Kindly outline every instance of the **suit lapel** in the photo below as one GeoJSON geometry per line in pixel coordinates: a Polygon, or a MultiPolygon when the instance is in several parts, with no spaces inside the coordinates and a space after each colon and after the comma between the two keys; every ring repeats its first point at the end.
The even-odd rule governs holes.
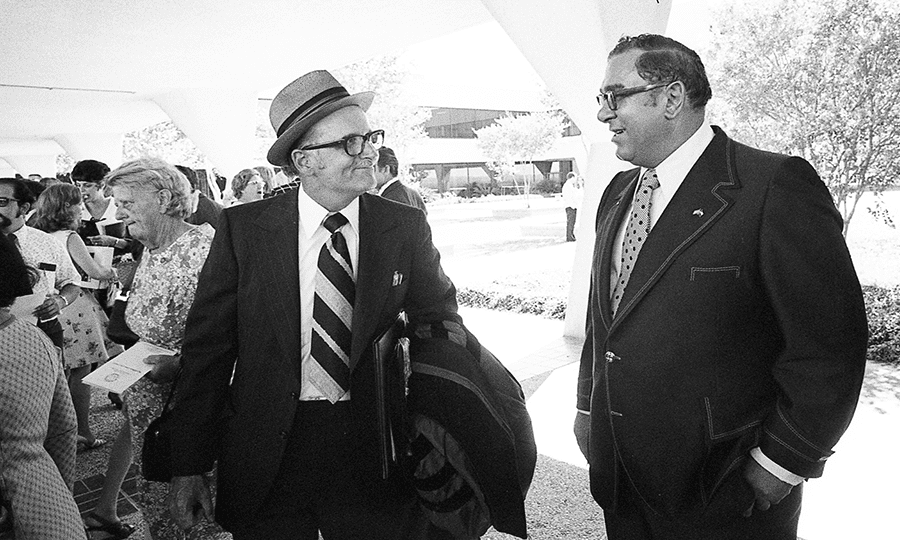
{"type": "Polygon", "coordinates": [[[395,264],[401,244],[398,240],[395,229],[399,224],[394,214],[385,210],[386,205],[372,195],[365,194],[360,197],[359,238],[359,250],[356,291],[352,325],[352,340],[350,366],[351,372],[371,342],[371,338],[378,329],[376,327],[382,319],[381,310],[386,303],[395,264]]]}
{"type": "Polygon", "coordinates": [[[598,229],[598,240],[595,246],[594,260],[600,260],[599,272],[595,277],[594,287],[599,293],[600,311],[604,326],[608,329],[612,323],[612,313],[610,282],[610,277],[612,270],[611,256],[603,257],[603,253],[612,254],[615,241],[622,222],[626,218],[637,184],[640,172],[639,168],[622,173],[627,175],[624,187],[617,195],[610,209],[604,212],[598,229]]]}
{"type": "Polygon", "coordinates": [[[689,246],[713,226],[734,203],[728,190],[740,187],[735,176],[729,173],[729,165],[731,158],[731,143],[722,131],[717,130],[713,140],[690,171],[653,228],[642,248],[617,312],[614,323],[616,324],[634,308],[660,278],[678,256],[689,246]]]}
{"type": "Polygon", "coordinates": [[[259,236],[255,240],[257,246],[270,246],[269,249],[255,251],[261,258],[259,264],[262,274],[261,286],[258,293],[264,306],[268,309],[266,325],[275,326],[275,333],[282,348],[288,358],[296,358],[299,371],[300,343],[300,309],[298,241],[299,221],[297,201],[297,190],[293,190],[288,194],[277,196],[271,205],[261,212],[254,221],[255,231],[259,236]]]}

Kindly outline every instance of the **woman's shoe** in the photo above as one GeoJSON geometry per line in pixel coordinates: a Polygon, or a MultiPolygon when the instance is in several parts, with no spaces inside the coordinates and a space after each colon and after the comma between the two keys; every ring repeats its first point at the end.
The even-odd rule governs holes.
{"type": "Polygon", "coordinates": [[[88,450],[92,450],[100,447],[106,444],[106,440],[101,438],[95,437],[93,441],[90,442],[85,438],[81,436],[78,436],[77,443],[80,448],[78,449],[88,450]]]}
{"type": "Polygon", "coordinates": [[[119,521],[113,522],[102,518],[92,511],[85,519],[85,530],[89,532],[103,532],[112,535],[107,538],[121,540],[126,538],[132,534],[135,530],[134,526],[119,521]],[[98,525],[93,525],[87,524],[89,520],[94,522],[98,525]]]}

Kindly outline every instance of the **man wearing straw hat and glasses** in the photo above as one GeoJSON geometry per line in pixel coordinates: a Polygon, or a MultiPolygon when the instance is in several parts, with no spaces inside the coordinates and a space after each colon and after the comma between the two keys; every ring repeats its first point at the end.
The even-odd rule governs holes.
{"type": "Polygon", "coordinates": [[[415,324],[447,320],[459,322],[454,286],[443,272],[423,213],[365,193],[376,186],[374,168],[385,132],[370,128],[365,112],[375,96],[371,91],[351,95],[327,71],[312,71],[289,84],[274,98],[269,115],[278,137],[268,153],[268,160],[298,176],[302,187],[283,196],[224,210],[187,323],[183,360],[173,417],[173,473],[170,506],[177,522],[188,528],[204,516],[212,519],[212,505],[204,474],[217,464],[216,520],[234,534],[234,539],[317,538],[411,538],[415,512],[413,493],[395,474],[383,475],[374,415],[372,342],[404,311],[415,324]]]}

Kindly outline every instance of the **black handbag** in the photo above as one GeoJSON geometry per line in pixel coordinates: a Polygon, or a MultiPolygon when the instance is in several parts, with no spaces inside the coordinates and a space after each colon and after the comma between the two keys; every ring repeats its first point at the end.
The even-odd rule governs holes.
{"type": "Polygon", "coordinates": [[[146,480],[158,482],[168,482],[172,480],[171,447],[171,418],[170,404],[174,395],[177,378],[173,385],[159,417],[151,421],[144,434],[144,439],[142,449],[142,475],[146,480]]]}
{"type": "Polygon", "coordinates": [[[119,293],[116,297],[111,309],[107,331],[108,338],[115,343],[122,345],[126,348],[130,347],[140,339],[128,326],[125,319],[125,313],[127,305],[127,295],[119,293]]]}

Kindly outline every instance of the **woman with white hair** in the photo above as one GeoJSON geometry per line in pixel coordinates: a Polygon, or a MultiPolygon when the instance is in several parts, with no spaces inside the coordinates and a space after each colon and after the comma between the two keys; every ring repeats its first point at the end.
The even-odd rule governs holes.
{"type": "MultiPolygon", "coordinates": [[[[156,355],[147,360],[154,365],[151,372],[126,392],[126,407],[135,428],[134,449],[138,463],[144,432],[151,421],[160,415],[180,367],[180,354],[186,317],[194,299],[199,273],[206,259],[214,233],[212,227],[207,224],[196,226],[184,222],[191,213],[191,187],[186,177],[173,166],[162,160],[147,158],[127,162],[108,174],[107,181],[118,207],[116,218],[124,222],[131,236],[144,245],[145,249],[135,275],[128,299],[125,317],[128,327],[144,341],[174,351],[174,355],[156,355]]],[[[164,502],[168,485],[144,481],[141,492],[144,516],[153,538],[169,538],[179,534],[176,524],[168,517],[164,502]]],[[[190,534],[210,535],[210,528],[194,530],[190,534]]]]}

